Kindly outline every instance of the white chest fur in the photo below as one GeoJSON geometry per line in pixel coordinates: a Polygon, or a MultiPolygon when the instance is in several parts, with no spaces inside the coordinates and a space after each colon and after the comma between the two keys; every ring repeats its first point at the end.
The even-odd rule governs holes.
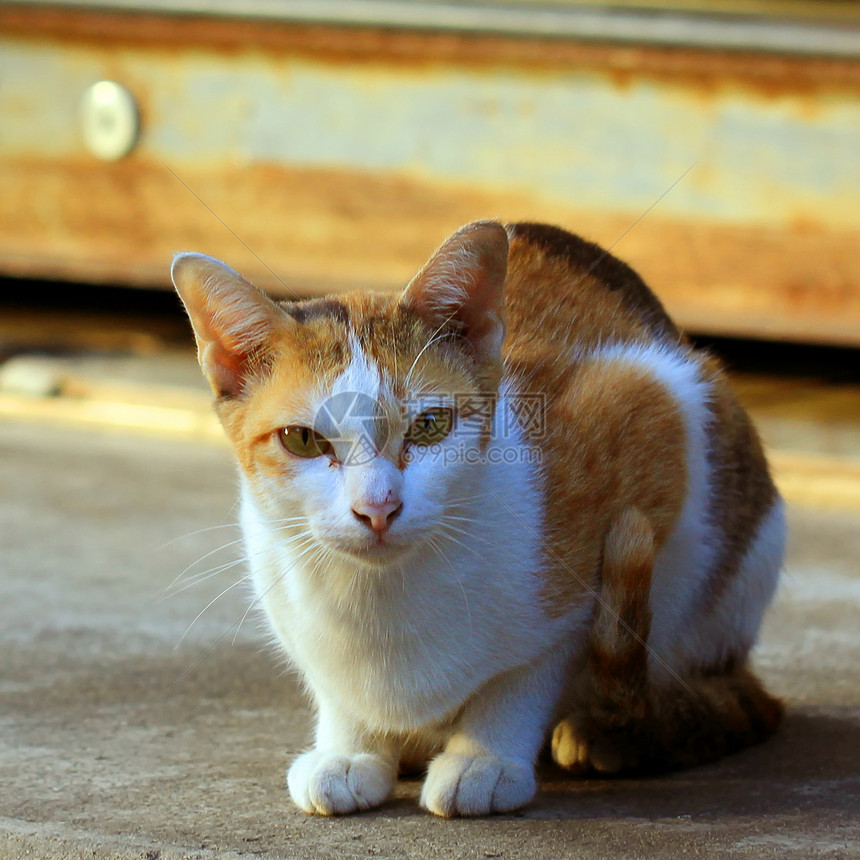
{"type": "MultiPolygon", "coordinates": [[[[516,463],[485,464],[468,532],[438,539],[435,548],[421,547],[398,566],[360,569],[345,558],[328,561],[324,571],[303,559],[267,522],[247,487],[243,487],[242,522],[257,593],[277,637],[316,695],[345,703],[368,727],[405,732],[445,718],[492,676],[530,662],[553,646],[570,628],[570,619],[548,620],[540,605],[541,506],[534,465],[524,456],[516,463]]],[[[507,440],[505,446],[523,445],[522,440],[507,440]]]]}

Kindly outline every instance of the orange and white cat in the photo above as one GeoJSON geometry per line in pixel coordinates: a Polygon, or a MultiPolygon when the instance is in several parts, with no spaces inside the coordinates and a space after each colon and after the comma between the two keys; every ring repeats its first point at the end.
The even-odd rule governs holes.
{"type": "Polygon", "coordinates": [[[636,273],[598,247],[552,226],[484,221],[465,226],[445,242],[400,295],[360,292],[307,301],[274,303],[220,261],[198,254],[178,254],[171,274],[194,325],[201,363],[240,468],[243,534],[256,590],[277,638],[305,680],[318,712],[314,746],[291,763],[287,780],[294,802],[308,813],[347,813],[380,805],[391,791],[399,769],[428,765],[420,803],[439,816],[477,815],[519,808],[535,796],[537,755],[547,743],[557,764],[577,772],[649,772],[708,760],[766,738],[778,724],[782,709],[747,669],[747,659],[778,578],[784,550],[784,511],[754,430],[714,359],[692,348],[636,273]]]}

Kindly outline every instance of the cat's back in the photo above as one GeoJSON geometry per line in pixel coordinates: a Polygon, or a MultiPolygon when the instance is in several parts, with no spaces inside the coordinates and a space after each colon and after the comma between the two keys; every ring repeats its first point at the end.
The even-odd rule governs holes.
{"type": "Polygon", "coordinates": [[[542,224],[522,222],[506,226],[510,242],[506,288],[507,351],[509,360],[528,359],[529,363],[542,356],[548,359],[571,348],[584,353],[608,343],[655,342],[678,344],[682,336],[655,295],[631,268],[600,247],[560,228],[542,224]]]}

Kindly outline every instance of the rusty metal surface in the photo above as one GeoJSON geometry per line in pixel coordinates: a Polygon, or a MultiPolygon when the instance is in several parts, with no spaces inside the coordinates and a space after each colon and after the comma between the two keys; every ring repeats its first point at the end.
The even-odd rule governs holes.
{"type": "Polygon", "coordinates": [[[224,257],[274,291],[318,292],[354,286],[393,288],[401,284],[446,232],[475,217],[535,218],[557,222],[607,245],[640,269],[683,323],[704,330],[860,344],[860,62],[706,53],[529,40],[402,33],[29,9],[0,5],[0,272],[163,285],[170,253],[191,247],[224,257]],[[140,105],[142,134],[139,149],[115,164],[98,163],[83,147],[76,113],[81,93],[101,77],[116,80],[132,90],[140,105]]]}
{"type": "MultiPolygon", "coordinates": [[[[208,0],[203,8],[211,16],[336,25],[369,26],[439,32],[492,33],[509,36],[608,41],[627,44],[653,44],[665,46],[692,46],[707,49],[773,51],[790,54],[858,57],[860,53],[860,30],[857,13],[847,3],[836,9],[833,4],[803,4],[801,12],[786,16],[783,11],[792,4],[780,4],[767,15],[767,3],[751,9],[722,8],[723,4],[676,5],[669,11],[660,4],[597,4],[563,0],[552,3],[523,0],[313,0],[208,0]]],[[[200,0],[67,0],[59,5],[129,12],[153,11],[162,14],[200,14],[200,0]]],[[[30,5],[58,5],[56,0],[29,0],[30,5]]]]}

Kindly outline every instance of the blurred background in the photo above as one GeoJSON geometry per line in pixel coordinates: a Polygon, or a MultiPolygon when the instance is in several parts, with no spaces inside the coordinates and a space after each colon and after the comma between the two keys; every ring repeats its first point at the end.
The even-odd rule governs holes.
{"type": "Polygon", "coordinates": [[[67,3],[0,3],[0,270],[4,275],[155,287],[167,286],[167,261],[177,248],[216,253],[274,293],[315,293],[352,287],[398,288],[447,232],[476,217],[543,220],[563,225],[609,247],[640,270],[684,326],[702,332],[860,346],[860,7],[845,0],[753,0],[589,3],[516,0],[91,0],[67,3]]]}
{"type": "Polygon", "coordinates": [[[860,555],[860,4],[851,0],[265,0],[104,0],[0,2],[0,667],[0,856],[101,858],[262,856],[387,857],[568,856],[621,856],[856,857],[860,851],[860,705],[857,559],[860,555]],[[220,257],[275,296],[308,296],[351,288],[400,289],[447,234],[469,220],[489,217],[552,222],[600,243],[634,266],[700,344],[722,356],[765,441],[791,519],[787,574],[754,659],[768,686],[789,703],[787,726],[771,744],[714,766],[658,780],[607,785],[556,781],[525,816],[554,819],[549,831],[517,818],[444,829],[416,815],[417,782],[402,784],[390,808],[330,826],[298,815],[284,797],[283,764],[308,742],[308,705],[260,640],[237,533],[233,472],[196,361],[191,331],[167,278],[172,253],[190,249],[220,257]]]}

